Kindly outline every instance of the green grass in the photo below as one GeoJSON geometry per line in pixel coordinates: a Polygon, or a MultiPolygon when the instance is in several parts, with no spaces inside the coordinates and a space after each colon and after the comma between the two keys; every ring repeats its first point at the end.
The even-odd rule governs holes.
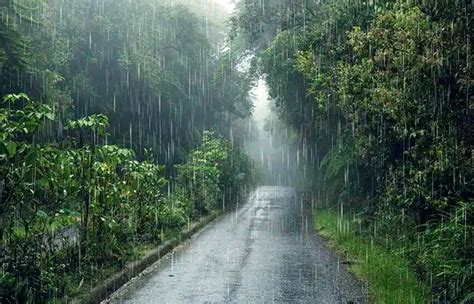
{"type": "Polygon", "coordinates": [[[371,299],[376,303],[425,303],[430,302],[430,292],[428,287],[418,280],[407,262],[399,254],[386,250],[383,246],[376,244],[358,234],[354,228],[354,222],[334,212],[325,210],[316,210],[314,218],[315,226],[319,233],[329,241],[330,245],[334,247],[345,255],[349,262],[349,270],[368,284],[368,288],[371,299]]]}

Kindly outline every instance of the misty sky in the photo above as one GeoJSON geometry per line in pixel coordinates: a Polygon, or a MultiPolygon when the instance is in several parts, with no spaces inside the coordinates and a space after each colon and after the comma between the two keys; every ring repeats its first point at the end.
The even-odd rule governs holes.
{"type": "Polygon", "coordinates": [[[235,5],[232,0],[219,0],[224,6],[228,11],[228,12],[232,12],[232,9],[233,11],[235,5]]]}
{"type": "Polygon", "coordinates": [[[270,111],[268,103],[269,103],[268,88],[265,81],[263,79],[259,79],[257,86],[253,89],[251,93],[254,97],[254,101],[253,118],[257,123],[259,127],[263,130],[264,125],[266,118],[270,115],[270,111]]]}

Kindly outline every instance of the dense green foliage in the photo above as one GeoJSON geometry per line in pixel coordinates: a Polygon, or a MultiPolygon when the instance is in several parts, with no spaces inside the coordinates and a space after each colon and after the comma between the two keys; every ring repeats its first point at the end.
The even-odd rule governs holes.
{"type": "Polygon", "coordinates": [[[227,45],[222,39],[225,28],[219,12],[203,13],[196,4],[190,9],[166,0],[21,0],[0,0],[0,96],[4,96],[0,113],[0,302],[42,302],[76,293],[101,270],[121,266],[136,255],[135,248],[158,243],[191,220],[224,208],[226,203],[238,201],[240,192],[253,182],[248,158],[233,146],[238,142],[233,122],[250,114],[249,90],[254,75],[265,75],[278,117],[299,137],[298,160],[307,166],[305,171],[319,200],[358,213],[363,220],[361,232],[408,259],[417,276],[433,288],[435,300],[456,302],[469,301],[474,289],[474,176],[472,8],[471,0],[241,0],[231,21],[232,31],[227,45]],[[239,64],[250,52],[257,55],[250,70],[239,68],[239,64]],[[28,92],[36,104],[26,95],[11,92],[28,92]]]}
{"type": "Polygon", "coordinates": [[[473,104],[472,1],[394,1],[378,0],[372,1],[344,0],[306,1],[246,0],[240,3],[239,11],[233,18],[235,41],[243,41],[259,54],[261,73],[265,75],[277,110],[282,120],[299,132],[303,154],[314,173],[314,191],[320,199],[351,207],[363,214],[371,236],[397,250],[409,257],[419,276],[431,285],[440,300],[460,301],[474,289],[474,276],[472,266],[474,259],[474,170],[473,157],[474,145],[473,104]]]}
{"type": "Polygon", "coordinates": [[[221,205],[224,199],[231,203],[253,183],[250,162],[242,153],[232,147],[226,139],[209,132],[204,133],[201,146],[191,152],[188,162],[179,166],[176,188],[168,198],[164,193],[167,183],[163,167],[155,164],[150,151],[146,152],[148,159],[143,161],[135,161],[134,151],[105,144],[105,137],[109,119],[103,115],[94,115],[68,122],[66,131],[69,137],[55,144],[37,143],[38,132],[45,121],[54,119],[51,108],[31,102],[25,94],[6,96],[0,112],[1,133],[0,142],[0,169],[2,184],[2,202],[0,216],[2,245],[0,259],[0,299],[1,303],[16,302],[44,302],[49,299],[75,293],[82,283],[74,286],[75,281],[91,280],[95,273],[106,267],[121,267],[134,256],[134,247],[159,243],[170,233],[199,217],[222,209],[221,205]],[[14,104],[19,109],[13,110],[14,104]]]}
{"type": "Polygon", "coordinates": [[[236,202],[253,182],[250,161],[238,148],[240,135],[233,131],[233,122],[250,114],[249,90],[253,81],[245,71],[236,70],[232,52],[225,48],[225,16],[214,0],[202,1],[210,10],[204,11],[183,1],[151,0],[130,1],[124,0],[91,1],[87,0],[0,0],[0,96],[5,96],[0,109],[0,303],[40,303],[77,295],[149,248],[174,235],[186,225],[202,216],[216,212],[236,202]],[[11,92],[29,92],[16,95],[11,92]]]}
{"type": "Polygon", "coordinates": [[[178,182],[180,186],[188,191],[193,200],[193,206],[198,215],[206,214],[210,211],[216,209],[221,208],[225,209],[225,203],[234,201],[238,199],[238,194],[242,192],[241,187],[253,184],[251,172],[251,167],[245,155],[240,151],[232,149],[230,142],[221,137],[209,132],[205,132],[202,146],[197,150],[192,151],[190,158],[185,164],[177,165],[178,169],[178,182]]]}
{"type": "MultiPolygon", "coordinates": [[[[247,93],[250,87],[250,81],[245,73],[228,68],[230,55],[223,50],[226,27],[217,7],[204,15],[198,15],[183,6],[175,5],[166,0],[146,0],[134,1],[122,0],[94,1],[32,0],[14,1],[0,1],[0,96],[14,92],[28,92],[33,99],[51,106],[58,119],[56,124],[51,123],[43,130],[44,136],[62,138],[62,127],[68,119],[76,119],[96,113],[105,113],[110,119],[109,142],[123,145],[135,150],[141,158],[145,148],[152,147],[158,160],[170,169],[174,163],[184,160],[187,152],[199,143],[203,130],[218,129],[229,136],[229,127],[234,119],[244,117],[249,114],[250,104],[247,93]]],[[[212,0],[207,0],[208,7],[216,6],[212,0]]]]}

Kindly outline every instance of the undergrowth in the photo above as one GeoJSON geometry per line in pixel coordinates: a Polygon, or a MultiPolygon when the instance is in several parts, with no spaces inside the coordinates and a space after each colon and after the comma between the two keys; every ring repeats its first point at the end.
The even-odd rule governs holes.
{"type": "Polygon", "coordinates": [[[401,255],[394,251],[390,252],[377,243],[358,234],[357,219],[351,219],[346,216],[342,216],[334,212],[326,210],[316,210],[314,217],[315,226],[319,233],[329,241],[331,245],[344,254],[348,260],[349,270],[356,274],[358,277],[367,283],[370,296],[376,303],[426,303],[431,298],[429,288],[417,279],[409,264],[401,255]]]}

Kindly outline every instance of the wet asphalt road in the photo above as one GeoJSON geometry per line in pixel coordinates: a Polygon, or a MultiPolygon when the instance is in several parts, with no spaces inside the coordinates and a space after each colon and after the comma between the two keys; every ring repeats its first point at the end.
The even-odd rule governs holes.
{"type": "Polygon", "coordinates": [[[293,189],[285,187],[267,187],[258,188],[249,198],[246,204],[212,224],[150,268],[140,277],[134,280],[114,294],[109,301],[113,303],[279,303],[367,303],[366,296],[361,283],[346,271],[343,261],[334,254],[314,232],[310,212],[304,208],[293,189]]]}

